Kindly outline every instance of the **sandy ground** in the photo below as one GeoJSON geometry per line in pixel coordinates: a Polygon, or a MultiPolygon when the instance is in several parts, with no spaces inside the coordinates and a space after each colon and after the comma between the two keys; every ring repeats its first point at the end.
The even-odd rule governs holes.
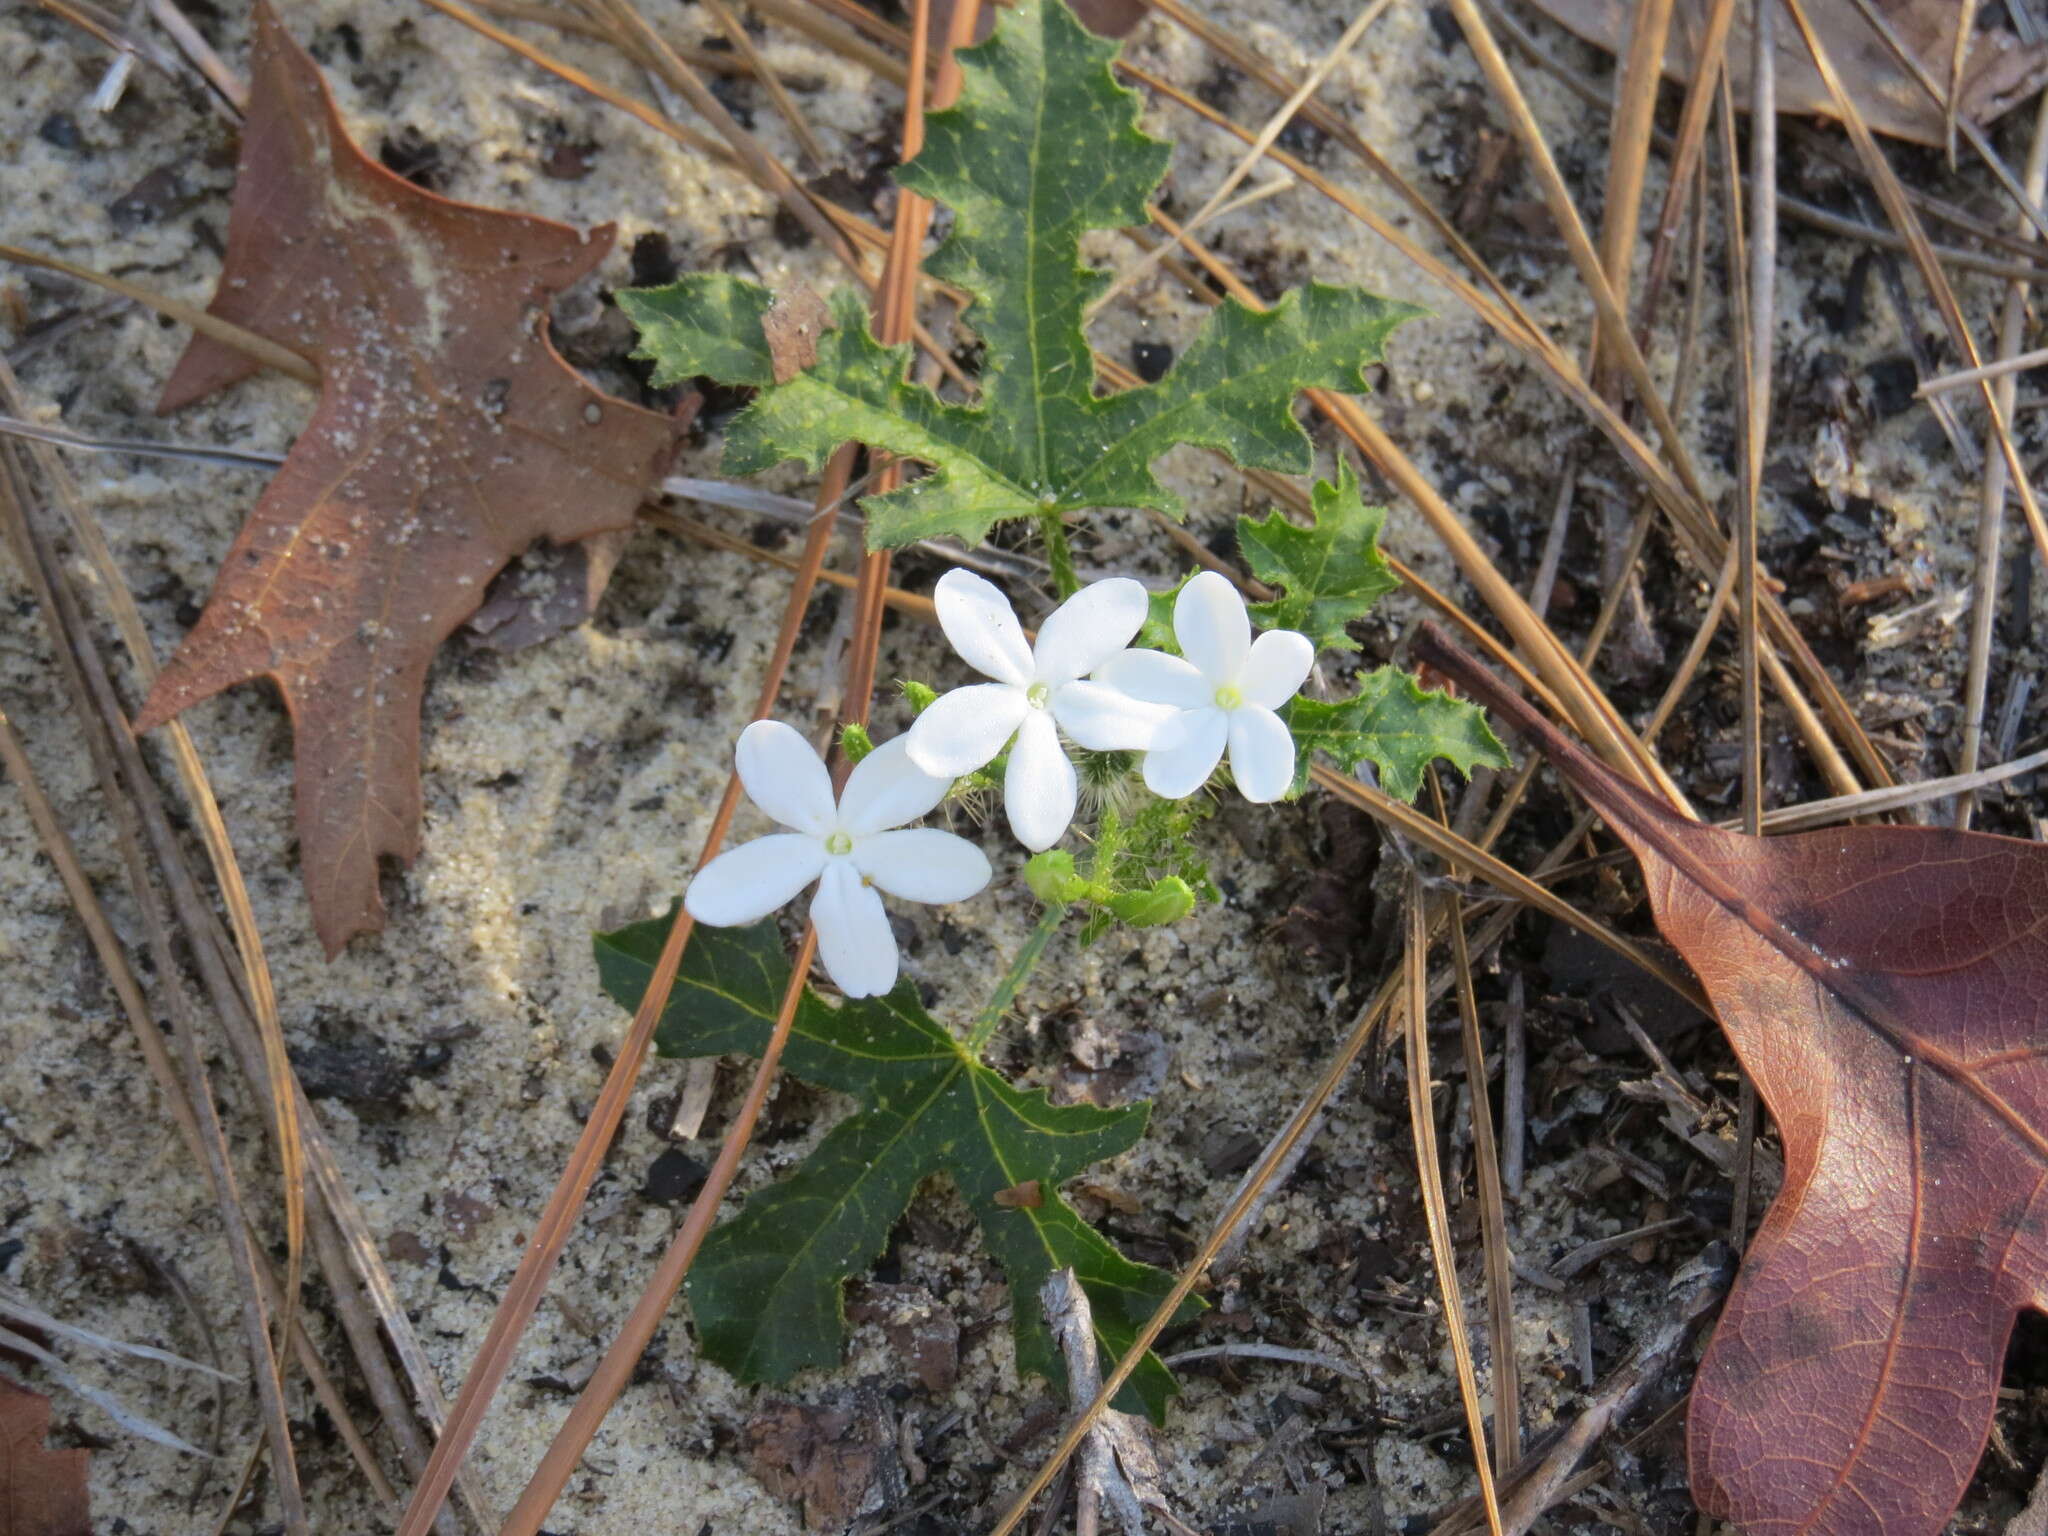
{"type": "MultiPolygon", "coordinates": [[[[766,662],[785,579],[768,567],[641,532],[593,623],[510,656],[458,638],[435,665],[425,711],[425,853],[387,885],[392,925],[327,964],[312,938],[295,855],[290,729],[272,692],[247,686],[188,715],[222,796],[276,971],[287,1033],[305,1071],[374,1046],[398,1071],[317,1105],[443,1381],[467,1365],[625,1024],[597,987],[589,933],[662,908],[687,876],[766,662]]],[[[1259,1340],[1330,1353],[1365,1379],[1253,1361],[1192,1372],[1163,1444],[1167,1488],[1190,1522],[1218,1526],[1264,1507],[1265,1529],[1385,1532],[1465,1492],[1470,1466],[1414,1196],[1396,1075],[1373,1067],[1351,1087],[1188,1344],[1259,1340]]],[[[1227,899],[1173,930],[1062,953],[1035,981],[1001,1062],[1034,1083],[1075,1071],[1077,1030],[1109,1032],[1134,1060],[1161,1062],[1152,1135],[1099,1179],[1136,1209],[1087,1206],[1129,1251],[1158,1263],[1183,1257],[1348,1023],[1372,976],[1356,974],[1393,859],[1334,953],[1283,920],[1343,852],[1314,804],[1217,816],[1203,835],[1227,899]]],[[[19,798],[0,793],[0,1259],[6,1281],[70,1321],[240,1368],[233,1285],[209,1195],[175,1139],[19,798]],[[145,1256],[189,1285],[201,1317],[188,1314],[145,1256]]],[[[301,0],[286,20],[320,57],[362,142],[425,137],[450,195],[621,230],[597,285],[625,286],[633,241],[658,231],[682,261],[830,284],[819,253],[785,244],[762,195],[426,9],[386,0],[301,0]],[[578,180],[543,171],[561,143],[597,146],[578,180]]],[[[193,91],[144,68],[108,118],[86,106],[103,52],[44,11],[0,14],[0,235],[201,303],[212,289],[232,178],[232,133],[193,91]]],[[[1907,569],[1924,585],[1892,610],[1965,585],[1973,501],[1924,411],[1872,406],[1900,334],[1878,294],[1859,327],[1831,333],[1822,312],[1849,292],[1855,248],[1794,235],[1784,295],[1786,411],[1775,455],[1773,556],[1837,562],[1851,580],[1907,569]],[[1833,366],[1852,381],[1849,406],[1831,414],[1813,378],[1833,366]]],[[[1525,581],[1576,426],[1533,374],[1404,261],[1300,191],[1223,221],[1216,242],[1272,290],[1307,277],[1360,283],[1436,310],[1394,342],[1379,416],[1525,581]]],[[[1049,1445],[1049,1389],[1014,1374],[999,1282],[956,1200],[923,1196],[893,1246],[890,1282],[924,1289],[967,1333],[957,1384],[927,1389],[875,1324],[859,1326],[845,1370],[798,1380],[780,1396],[886,1404],[925,1467],[923,1530],[971,1528],[1049,1445]]],[[[800,1521],[748,1471],[739,1430],[767,1397],[696,1361],[681,1312],[611,1418],[550,1528],[592,1536],[653,1530],[780,1536],[800,1521]]],[[[670,1233],[677,1208],[645,1192],[683,1065],[657,1061],[645,1074],[612,1159],[473,1460],[493,1500],[509,1504],[670,1233]]],[[[284,450],[308,411],[305,389],[260,378],[159,423],[149,409],[185,332],[130,308],[24,354],[19,369],[42,414],[81,431],[284,450]]],[[[1556,1070],[1512,1237],[1535,1265],[1649,1219],[1650,1192],[1612,1174],[1613,1083],[1643,1073],[1623,1039],[1604,1057],[1570,1040],[1578,1015],[1540,994],[1531,1021],[1556,1070]]],[[[162,650],[177,643],[262,482],[260,474],[126,455],[72,460],[162,650]]],[[[93,1506],[102,1531],[164,1534],[208,1525],[255,1432],[249,1393],[230,1388],[217,1443],[211,1388],[156,1369],[112,1373],[81,1357],[79,1370],[225,1458],[209,1466],[140,1443],[60,1391],[58,1439],[93,1445],[93,1506]]],[[[1411,178],[1449,205],[1472,176],[1485,96],[1469,56],[1426,7],[1393,7],[1323,94],[1411,178]]],[[[1580,1344],[1603,1371],[1620,1357],[1704,1228],[1608,1261],[1570,1294],[1518,1290],[1526,1414],[1538,1433],[1581,1402],[1580,1344]]],[[[1,565],[0,693],[118,921],[140,938],[78,733],[19,575],[1,565]]],[[[1794,587],[1912,776],[1947,769],[1961,652],[1937,614],[1904,623],[1907,644],[1857,660],[1866,614],[1836,622],[1817,577],[1794,587]]],[[[1029,923],[1012,845],[988,831],[998,886],[953,913],[908,912],[907,971],[960,1015],[1029,923]]],[[[859,175],[884,156],[895,104],[856,70],[771,28],[763,46],[807,75],[800,96],[829,153],[859,175]]],[[[1490,254],[1546,324],[1581,345],[1590,311],[1517,175],[1490,254]]],[[[296,1396],[308,1489],[325,1532],[387,1527],[311,1400],[296,1396]]],[[[1344,25],[1339,7],[1235,0],[1227,25],[1283,71],[1304,71],[1344,25]]],[[[1255,122],[1271,104],[1161,23],[1134,39],[1138,57],[1255,122]]],[[[791,1167],[841,1110],[818,1093],[783,1093],[742,1187],[791,1167]]],[[[1531,93],[1573,178],[1598,182],[1602,123],[1553,81],[1532,76],[1531,93]]],[[[1103,320],[1104,350],[1185,337],[1195,306],[1156,280],[1103,320]]],[[[1723,353],[1712,345],[1685,417],[1721,487],[1732,462],[1723,353]]],[[[1171,185],[1185,208],[1213,188],[1235,152],[1163,107],[1150,126],[1183,139],[1171,185]]],[[[1190,454],[1170,463],[1205,540],[1241,507],[1236,477],[1190,454]]],[[[824,695],[837,600],[825,598],[806,635],[783,712],[807,725],[824,695]]],[[[1667,667],[1681,650],[1701,589],[1656,550],[1651,590],[1667,667]]],[[[1172,571],[1162,540],[1111,519],[1084,558],[1161,579],[1172,571]]],[[[0,295],[34,326],[95,298],[67,282],[9,270],[0,295]]],[[[255,1202],[275,1188],[247,1098],[223,1060],[218,1074],[255,1202]]],[[[1630,1494],[1658,1530],[1686,1510],[1669,1435],[1630,1494]]],[[[1725,787],[1726,678],[1677,746],[1725,787]]],[[[957,682],[926,633],[891,624],[882,673],[957,682]]],[[[1582,631],[1600,588],[1594,545],[1574,545],[1562,607],[1582,631]]],[[[1450,578],[1418,518],[1397,506],[1387,542],[1434,577],[1450,578]]],[[[1631,1144],[1686,1187],[1710,1183],[1676,1143],[1643,1130],[1631,1144]]],[[[241,8],[198,9],[201,28],[239,66],[247,37],[241,8]]],[[[1341,151],[1311,144],[1324,171],[1413,226],[1341,151]]],[[[571,40],[564,56],[630,91],[640,85],[610,54],[571,40]]],[[[712,33],[695,8],[657,3],[648,14],[685,41],[712,33]]],[[[753,87],[736,89],[769,145],[795,149],[753,87]]],[[[728,1071],[695,1154],[708,1158],[735,1091],[728,1071]]],[[[1396,603],[1370,633],[1386,652],[1406,611],[1396,603]]],[[[1814,792],[1790,753],[1780,794],[1814,792]]],[[[715,435],[678,468],[714,472],[715,435]]],[[[1605,61],[1552,39],[1594,81],[1605,61]]],[[[910,559],[900,579],[927,587],[939,567],[910,559]]],[[[312,1286],[315,1330],[344,1358],[312,1286]]],[[[230,1529],[268,1529],[273,1501],[230,1529]]],[[[1996,289],[1965,289],[1980,318],[1996,289]]]]}

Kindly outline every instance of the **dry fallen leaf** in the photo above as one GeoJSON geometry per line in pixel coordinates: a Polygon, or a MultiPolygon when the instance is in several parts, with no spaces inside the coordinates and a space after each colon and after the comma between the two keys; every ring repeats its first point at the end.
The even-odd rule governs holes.
{"type": "MultiPolygon", "coordinates": [[[[307,357],[322,376],[318,407],[228,554],[204,613],[147,698],[136,727],[146,731],[211,694],[263,674],[276,679],[294,721],[301,861],[318,933],[331,956],[354,934],[382,926],[379,858],[410,862],[418,851],[420,716],[426,670],[439,644],[477,608],[493,575],[541,537],[564,543],[625,526],[673,452],[674,423],[594,390],[557,357],[545,334],[545,298],[592,271],[611,246],[610,225],[586,234],[549,221],[452,202],[411,186],[362,154],[347,134],[314,62],[292,41],[268,3],[257,4],[251,83],[225,267],[210,311],[307,357]]],[[[195,337],[166,387],[159,409],[168,411],[248,376],[257,365],[216,341],[195,337]]]]}
{"type": "Polygon", "coordinates": [[[805,1528],[815,1531],[843,1531],[860,1517],[888,1507],[893,1496],[900,1495],[901,1468],[894,1452],[893,1421],[885,1398],[858,1391],[838,1405],[816,1406],[782,1400],[770,1401],[746,1424],[740,1446],[751,1471],[773,1495],[801,1503],[805,1528]]]}
{"type": "MultiPolygon", "coordinates": [[[[1927,145],[1943,145],[1947,138],[1945,113],[1895,57],[1851,0],[1806,0],[1806,11],[1873,130],[1927,145]]],[[[2048,47],[2025,45],[2004,27],[1988,27],[1973,34],[1960,92],[1960,116],[1985,126],[2048,83],[2048,47]]],[[[1877,0],[1877,9],[1944,90],[1949,79],[1957,20],[1967,9],[1956,0],[1877,0]]],[[[1835,118],[1838,114],[1796,28],[1784,23],[1776,28],[1776,97],[1781,112],[1835,118]]],[[[1635,0],[1531,0],[1536,8],[1584,39],[1612,53],[1622,48],[1630,32],[1635,0]]],[[[1747,106],[1751,52],[1750,32],[1751,0],[1740,0],[1726,55],[1739,105],[1747,106]]],[[[1701,27],[1687,27],[1684,6],[1672,26],[1665,64],[1666,76],[1686,83],[1693,75],[1692,40],[1701,27]]]]}
{"type": "Polygon", "coordinates": [[[775,382],[784,383],[817,364],[819,338],[832,322],[828,304],[807,286],[800,285],[778,291],[762,320],[762,329],[769,349],[775,382]]]}
{"type": "Polygon", "coordinates": [[[1759,839],[1679,819],[1592,758],[1428,625],[1417,651],[1535,744],[1639,858],[1658,926],[1693,966],[1783,1135],[1785,1182],[1756,1235],[1696,1377],[1689,1413],[1691,1481],[1700,1508],[1754,1532],[1797,1530],[1809,1536],[1936,1536],[1961,1499],[1988,1437],[2008,1340],[2020,1308],[2048,1309],[2048,845],[1937,828],[1864,825],[1759,839]]]}
{"type": "Polygon", "coordinates": [[[46,1399],[0,1376],[0,1536],[91,1536],[87,1480],[88,1451],[83,1449],[49,1450],[43,1445],[51,1410],[46,1399]]]}
{"type": "Polygon", "coordinates": [[[1038,1209],[1044,1205],[1044,1196],[1041,1181],[1033,1179],[996,1191],[992,1197],[993,1201],[997,1206],[1007,1209],[1038,1209]]]}

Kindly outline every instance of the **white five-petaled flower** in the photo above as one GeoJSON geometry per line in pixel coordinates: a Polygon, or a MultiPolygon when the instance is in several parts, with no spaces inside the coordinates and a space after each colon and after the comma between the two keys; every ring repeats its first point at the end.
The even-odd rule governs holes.
{"type": "Polygon", "coordinates": [[[1299,689],[1314,662],[1314,647],[1305,635],[1289,630],[1266,631],[1254,643],[1244,600],[1224,576],[1202,571],[1185,584],[1174,605],[1174,636],[1186,660],[1155,651],[1129,649],[1099,671],[1098,681],[1133,698],[1174,708],[1151,741],[1143,765],[1144,782],[1155,794],[1172,800],[1188,796],[1207,781],[1227,749],[1236,785],[1248,800],[1262,804],[1282,798],[1293,779],[1296,757],[1292,735],[1276,712],[1299,689]]]}
{"type": "Polygon", "coordinates": [[[954,689],[925,709],[907,734],[911,759],[927,772],[952,780],[990,762],[1011,738],[1003,800],[1012,831],[1027,848],[1040,852],[1056,843],[1070,824],[1077,804],[1077,775],[1059,740],[1060,731],[1086,750],[1142,750],[1171,711],[1136,700],[1086,677],[1116,656],[1136,634],[1147,614],[1148,598],[1142,585],[1126,577],[1097,581],[1079,591],[1044,620],[1034,646],[1027,643],[1012,607],[998,587],[958,568],[939,579],[934,598],[941,626],[956,653],[993,682],[954,689]]]}
{"type": "Polygon", "coordinates": [[[716,927],[754,923],[788,902],[815,880],[819,885],[810,910],[823,966],[847,997],[879,996],[894,987],[898,971],[897,945],[877,889],[919,903],[950,903],[974,895],[987,885],[992,869],[979,847],[935,827],[898,830],[932,810],[946,795],[952,781],[925,773],[910,760],[903,736],[882,744],[855,766],[835,804],[830,775],[807,739],[786,724],[766,719],[749,725],[737,741],[737,774],[755,805],[790,831],[759,838],[723,853],[695,876],[685,895],[685,907],[696,920],[716,927]]]}

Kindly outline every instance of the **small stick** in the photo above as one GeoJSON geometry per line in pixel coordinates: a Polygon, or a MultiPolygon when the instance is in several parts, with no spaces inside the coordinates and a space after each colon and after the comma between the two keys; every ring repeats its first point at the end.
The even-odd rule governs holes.
{"type": "MultiPolygon", "coordinates": [[[[1758,0],[1752,20],[1749,237],[1747,305],[1738,311],[1745,343],[1736,349],[1745,405],[1739,435],[1743,451],[1743,470],[1736,510],[1736,618],[1740,667],[1740,710],[1743,831],[1761,837],[1764,800],[1758,581],[1758,523],[1770,413],[1775,333],[1777,122],[1775,23],[1779,0],[1758,0]]],[[[1740,1252],[1748,1231],[1752,1159],[1761,1110],[1752,1076],[1741,1072],[1737,1150],[1729,1239],[1740,1252]]],[[[1729,240],[1731,262],[1739,266],[1730,288],[1740,291],[1739,241],[1729,240]]],[[[1728,156],[1730,179],[1734,179],[1734,158],[1728,156]]],[[[1731,212],[1738,205],[1731,186],[1731,212]]]]}
{"type": "Polygon", "coordinates": [[[1504,1536],[1461,1293],[1453,1253],[1435,1132],[1427,1019],[1427,966],[1428,930],[1420,882],[1411,877],[1407,899],[1408,932],[1403,967],[1406,980],[1404,1019],[1411,1129],[1428,1233],[1483,1504],[1491,1536],[1504,1536]]]}
{"type": "MultiPolygon", "coordinates": [[[[2006,459],[1995,456],[1986,467],[1978,510],[1969,649],[1961,714],[1963,726],[1959,771],[1967,775],[1980,768],[1994,626],[1996,617],[2008,481],[2006,459]]],[[[2015,353],[2024,334],[2028,316],[2029,284],[2009,283],[2001,312],[1998,345],[2000,359],[1984,367],[2002,370],[1992,391],[1997,405],[2010,419],[2016,394],[2015,353]]],[[[2048,94],[2039,103],[2023,188],[2029,207],[2039,202],[2048,186],[2048,94]]],[[[1967,831],[1977,805],[1974,790],[1957,796],[1954,825],[1967,831]]],[[[2031,242],[2037,233],[2033,224],[2024,220],[2018,233],[2031,242]]],[[[2022,27],[2034,31],[2032,16],[2021,10],[2022,27]]],[[[1959,31],[1957,68],[1960,72],[1964,34],[1959,31]]]]}
{"type": "Polygon", "coordinates": [[[1527,1041],[1525,987],[1522,973],[1518,970],[1511,975],[1503,1031],[1503,1134],[1502,1173],[1508,1191],[1519,1196],[1523,1189],[1527,1128],[1527,1041]]]}
{"type": "Polygon", "coordinates": [[[1714,1309],[1732,1279],[1735,1261],[1724,1245],[1714,1243],[1676,1274],[1666,1294],[1676,1305],[1676,1314],[1639,1343],[1624,1366],[1613,1374],[1570,1428],[1551,1446],[1535,1469],[1515,1489],[1501,1513],[1502,1536],[1523,1536],[1560,1496],[1579,1463],[1665,1374],[1700,1322],[1714,1309]]]}
{"type": "Polygon", "coordinates": [[[713,1095],[718,1073],[718,1060],[714,1057],[693,1058],[687,1065],[684,1083],[667,1134],[671,1140],[694,1140],[699,1135],[713,1095]]]}
{"type": "Polygon", "coordinates": [[[777,74],[767,66],[743,24],[721,0],[702,0],[705,6],[740,56],[748,63],[816,171],[822,172],[829,168],[830,158],[777,74]]]}
{"type": "MultiPolygon", "coordinates": [[[[1183,222],[1183,233],[1191,234],[1222,213],[1235,189],[1246,179],[1306,102],[1315,96],[1332,71],[1348,55],[1364,33],[1386,9],[1391,0],[1368,0],[1337,40],[1254,136],[1248,148],[1194,215],[1183,222]]],[[[1088,314],[1093,315],[1118,294],[1139,281],[1163,257],[1166,247],[1158,247],[1107,285],[1089,306],[1088,314]]],[[[1292,181],[1272,185],[1274,191],[1285,190],[1292,181]]]]}
{"type": "MultiPolygon", "coordinates": [[[[1086,1296],[1070,1267],[1056,1271],[1043,1283],[1039,1300],[1066,1365],[1070,1399],[1085,1406],[1100,1390],[1101,1380],[1092,1315],[1086,1296]]],[[[1075,1465],[1076,1495],[1075,1536],[1095,1536],[1099,1528],[1100,1501],[1105,1484],[1116,1475],[1108,1440],[1095,1429],[1084,1437],[1075,1465]]]]}
{"type": "Polygon", "coordinates": [[[1301,1365],[1366,1383],[1374,1379],[1368,1372],[1333,1355],[1315,1351],[1276,1345],[1252,1343],[1235,1343],[1200,1347],[1177,1352],[1161,1359],[1170,1369],[1209,1360],[1258,1359],[1301,1365]]]}
{"type": "MultiPolygon", "coordinates": [[[[88,102],[91,110],[102,115],[112,112],[119,103],[133,69],[136,56],[131,49],[123,47],[107,68],[88,102]]],[[[141,18],[141,0],[132,0],[124,25],[125,30],[130,33],[141,18]]]]}
{"type": "Polygon", "coordinates": [[[144,305],[307,385],[318,386],[318,371],[301,356],[253,332],[199,309],[122,279],[75,264],[61,258],[0,243],[0,259],[49,270],[98,286],[144,305]]]}
{"type": "Polygon", "coordinates": [[[237,116],[245,116],[248,108],[247,86],[225,64],[172,0],[145,0],[150,14],[237,116]]]}
{"type": "MultiPolygon", "coordinates": [[[[1233,1226],[1218,1250],[1213,1266],[1219,1274],[1234,1269],[1239,1261],[1252,1231],[1270,1200],[1283,1189],[1312,1145],[1325,1119],[1326,1110],[1319,1110],[1274,1166],[1269,1177],[1260,1182],[1242,1216],[1233,1226]]],[[[1233,1201],[1252,1187],[1250,1169],[1233,1192],[1233,1201]]],[[[1269,1153],[1287,1130],[1284,1126],[1267,1145],[1269,1153]]],[[[1263,1165],[1264,1156],[1253,1165],[1255,1169],[1263,1165]]]]}
{"type": "MultiPolygon", "coordinates": [[[[2001,379],[2048,363],[2048,347],[2010,355],[2005,355],[1976,367],[1934,376],[1919,383],[1915,391],[1915,398],[1924,398],[1987,380],[2001,379]]],[[[2027,286],[2023,279],[2017,283],[2022,290],[2027,286]]]]}
{"type": "MultiPolygon", "coordinates": [[[[1113,1410],[1102,1413],[1085,1435],[1077,1463],[1075,1536],[1097,1536],[1101,1505],[1107,1501],[1128,1536],[1144,1536],[1148,1511],[1177,1533],[1189,1531],[1166,1507],[1155,1460],[1141,1419],[1113,1410]]],[[[1078,1415],[1100,1392],[1101,1380],[1095,1328],[1087,1295],[1070,1267],[1053,1272],[1040,1287],[1039,1301],[1067,1367],[1069,1394],[1078,1415]]],[[[1304,1351],[1283,1351],[1287,1355],[1306,1355],[1304,1351]]]]}
{"type": "Polygon", "coordinates": [[[1531,582],[1528,599],[1529,607],[1539,620],[1546,620],[1569,527],[1578,479],[1578,455],[1575,443],[1566,447],[1563,454],[1565,461],[1537,571],[1531,582]]]}
{"type": "MultiPolygon", "coordinates": [[[[1451,940],[1455,989],[1460,1017],[1485,1267],[1495,1411],[1494,1470],[1501,1475],[1520,1458],[1522,1437],[1519,1410],[1519,1379],[1512,1296],[1512,1257],[1507,1240],[1505,1206],[1499,1151],[1493,1126],[1487,1071],[1462,901],[1454,889],[1446,894],[1446,923],[1451,940]]],[[[1438,820],[1447,822],[1447,808],[1439,776],[1432,765],[1427,774],[1438,820]]],[[[1454,880],[1462,873],[1454,864],[1449,872],[1454,880]]]]}

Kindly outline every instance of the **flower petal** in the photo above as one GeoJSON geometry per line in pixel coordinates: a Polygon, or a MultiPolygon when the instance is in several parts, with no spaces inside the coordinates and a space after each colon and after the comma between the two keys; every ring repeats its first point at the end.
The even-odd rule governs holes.
{"type": "Polygon", "coordinates": [[[879,745],[852,770],[839,801],[836,824],[858,838],[921,818],[940,802],[951,787],[952,778],[932,775],[919,768],[909,755],[909,738],[904,734],[879,745]]]}
{"type": "Polygon", "coordinates": [[[830,776],[814,748],[799,732],[778,720],[760,720],[749,725],[739,736],[735,752],[736,769],[751,800],[776,822],[801,832],[823,837],[836,819],[830,776]]]}
{"type": "Polygon", "coordinates": [[[1293,780],[1297,755],[1294,741],[1284,722],[1270,710],[1249,705],[1230,712],[1228,723],[1230,764],[1238,788],[1248,801],[1266,804],[1283,798],[1293,780]]]}
{"type": "Polygon", "coordinates": [[[1262,709],[1275,711],[1298,691],[1314,663],[1315,652],[1313,644],[1305,635],[1290,630],[1273,630],[1260,634],[1252,644],[1238,683],[1245,704],[1262,709]]]}
{"type": "Polygon", "coordinates": [[[733,926],[754,923],[787,903],[820,874],[827,856],[819,839],[802,833],[772,834],[734,847],[712,861],[693,878],[685,894],[685,908],[696,920],[712,926],[733,926]]]}
{"type": "Polygon", "coordinates": [[[876,886],[893,896],[930,905],[965,900],[982,890],[993,876],[990,864],[981,849],[961,837],[935,828],[885,831],[857,841],[851,857],[858,870],[876,886]]]}
{"type": "Polygon", "coordinates": [[[1097,670],[1094,680],[1122,692],[1140,701],[1168,705],[1178,709],[1201,709],[1212,705],[1215,688],[1192,663],[1157,650],[1133,649],[1120,652],[1097,670]]]}
{"type": "Polygon", "coordinates": [[[1034,654],[1036,679],[1055,685],[1087,675],[1128,645],[1146,619],[1149,601],[1143,585],[1129,578],[1111,578],[1090,583],[1060,605],[1040,626],[1034,654]]]}
{"type": "Polygon", "coordinates": [[[999,588],[976,574],[957,568],[947,572],[935,585],[935,604],[942,629],[957,653],[978,671],[1001,682],[1025,686],[1031,682],[1033,671],[1032,653],[1010,604],[999,588]]]}
{"type": "Polygon", "coordinates": [[[1170,706],[1144,702],[1105,684],[1082,680],[1064,684],[1054,689],[1049,707],[1059,725],[1076,744],[1091,751],[1144,750],[1151,746],[1157,733],[1174,711],[1170,706]]]}
{"type": "Polygon", "coordinates": [[[1189,580],[1175,601],[1174,633],[1182,653],[1216,687],[1237,684],[1250,648],[1250,622],[1242,597],[1227,579],[1214,571],[1202,571],[1189,580]]]}
{"type": "Polygon", "coordinates": [[[834,983],[850,998],[880,995],[890,991],[897,979],[899,959],[894,935],[879,895],[864,880],[850,859],[833,859],[827,864],[809,912],[817,931],[820,960],[834,983]]]}
{"type": "Polygon", "coordinates": [[[1181,711],[1166,722],[1143,762],[1143,775],[1147,788],[1164,799],[1180,799],[1192,794],[1208,780],[1221,758],[1229,735],[1228,718],[1220,709],[1208,708],[1181,711]]]}
{"type": "Polygon", "coordinates": [[[906,735],[910,760],[924,772],[951,780],[979,768],[996,756],[1019,725],[1029,707],[1022,689],[1007,683],[989,683],[957,688],[945,694],[921,712],[906,735]]]}
{"type": "Polygon", "coordinates": [[[1024,846],[1036,853],[1056,844],[1070,823],[1077,803],[1078,786],[1075,770],[1058,741],[1058,732],[1049,713],[1033,710],[1024,722],[1009,755],[1004,792],[1005,808],[1012,831],[1024,846]]]}

